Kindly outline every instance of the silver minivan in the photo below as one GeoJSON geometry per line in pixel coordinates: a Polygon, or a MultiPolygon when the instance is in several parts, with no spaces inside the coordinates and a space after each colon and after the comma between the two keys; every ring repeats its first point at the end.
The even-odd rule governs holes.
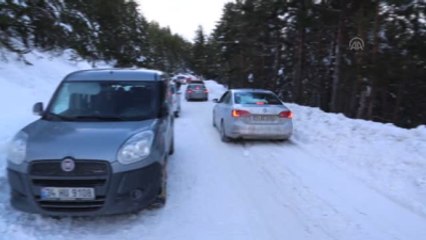
{"type": "Polygon", "coordinates": [[[14,208],[27,212],[55,216],[103,215],[133,212],[147,207],[164,205],[166,198],[166,166],[168,155],[174,152],[173,131],[173,116],[168,96],[169,80],[161,71],[145,70],[104,69],[73,72],[63,79],[46,108],[39,102],[34,105],[33,111],[42,117],[19,131],[11,142],[7,156],[8,164],[7,169],[11,192],[11,204],[14,208]]]}

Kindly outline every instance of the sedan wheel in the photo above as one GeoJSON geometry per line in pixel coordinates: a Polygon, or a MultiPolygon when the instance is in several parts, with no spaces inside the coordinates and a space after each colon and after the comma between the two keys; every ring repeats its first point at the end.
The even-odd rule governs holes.
{"type": "Polygon", "coordinates": [[[226,135],[225,130],[225,128],[223,120],[222,120],[220,128],[220,132],[221,140],[224,142],[230,142],[230,138],[226,135]]]}

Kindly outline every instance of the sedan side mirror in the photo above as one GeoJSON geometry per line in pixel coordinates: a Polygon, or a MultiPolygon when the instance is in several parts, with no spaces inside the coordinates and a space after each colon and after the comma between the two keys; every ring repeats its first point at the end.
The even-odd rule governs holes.
{"type": "Polygon", "coordinates": [[[33,109],[33,114],[38,116],[42,116],[44,112],[43,102],[42,104],[42,102],[37,102],[39,103],[34,104],[33,109]]]}
{"type": "Polygon", "coordinates": [[[219,100],[216,98],[215,97],[212,101],[215,103],[219,103],[219,100]]]}

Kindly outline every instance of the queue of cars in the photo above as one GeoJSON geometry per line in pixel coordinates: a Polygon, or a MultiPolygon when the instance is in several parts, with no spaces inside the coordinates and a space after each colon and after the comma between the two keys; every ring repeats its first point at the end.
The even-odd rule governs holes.
{"type": "MultiPolygon", "coordinates": [[[[18,210],[52,216],[83,216],[104,215],[133,212],[149,207],[162,207],[166,201],[168,156],[174,153],[174,122],[181,112],[180,99],[181,91],[175,82],[170,80],[163,72],[153,70],[123,69],[100,69],[72,72],[63,79],[46,107],[41,103],[36,103],[32,111],[41,118],[20,130],[11,141],[7,156],[7,171],[11,196],[11,205],[18,210]]],[[[273,92],[262,90],[240,89],[229,90],[219,99],[214,99],[213,124],[218,128],[222,140],[226,142],[235,139],[288,139],[292,132],[292,113],[273,92]]],[[[197,99],[208,100],[208,91],[203,82],[192,82],[186,87],[185,96],[187,100],[197,99]]]]}

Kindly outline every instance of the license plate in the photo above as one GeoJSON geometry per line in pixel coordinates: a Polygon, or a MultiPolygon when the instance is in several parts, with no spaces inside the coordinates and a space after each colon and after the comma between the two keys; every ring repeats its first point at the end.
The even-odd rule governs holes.
{"type": "Polygon", "coordinates": [[[94,188],[76,188],[56,187],[45,187],[41,189],[41,199],[44,200],[91,200],[95,199],[95,197],[94,188]]]}
{"type": "Polygon", "coordinates": [[[276,120],[276,116],[264,115],[256,115],[258,116],[253,116],[253,120],[256,121],[274,121],[276,120]]]}

